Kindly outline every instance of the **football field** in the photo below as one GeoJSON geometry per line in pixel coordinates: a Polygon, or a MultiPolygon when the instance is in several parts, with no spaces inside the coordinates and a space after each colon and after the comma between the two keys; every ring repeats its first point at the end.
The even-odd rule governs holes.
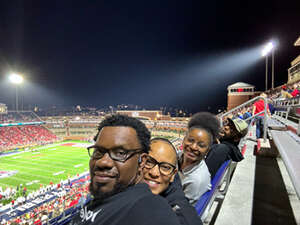
{"type": "Polygon", "coordinates": [[[9,186],[15,188],[21,184],[29,191],[39,189],[41,184],[44,186],[52,182],[55,184],[60,182],[62,180],[66,180],[68,176],[72,177],[83,172],[88,171],[88,167],[89,157],[86,148],[91,143],[81,142],[75,142],[70,141],[57,144],[33,148],[35,151],[26,152],[0,157],[0,185],[4,189],[9,186]]]}

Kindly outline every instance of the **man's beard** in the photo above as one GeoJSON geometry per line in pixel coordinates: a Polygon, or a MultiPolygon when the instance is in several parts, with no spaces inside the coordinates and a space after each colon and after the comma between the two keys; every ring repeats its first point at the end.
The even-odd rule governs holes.
{"type": "Polygon", "coordinates": [[[233,138],[231,134],[230,135],[226,134],[222,136],[220,136],[219,140],[221,141],[219,142],[225,141],[232,142],[233,140],[233,138]]]}
{"type": "Polygon", "coordinates": [[[116,183],[111,191],[107,192],[102,192],[101,190],[101,186],[105,184],[97,183],[96,182],[97,187],[96,191],[93,186],[92,181],[91,182],[89,186],[89,190],[92,195],[94,196],[94,200],[98,202],[102,202],[103,200],[107,198],[123,191],[128,187],[128,185],[122,184],[117,179],[116,183]]]}
{"type": "Polygon", "coordinates": [[[226,136],[221,136],[219,139],[219,140],[221,143],[225,141],[229,142],[230,143],[236,144],[235,137],[232,135],[224,135],[226,136]]]}

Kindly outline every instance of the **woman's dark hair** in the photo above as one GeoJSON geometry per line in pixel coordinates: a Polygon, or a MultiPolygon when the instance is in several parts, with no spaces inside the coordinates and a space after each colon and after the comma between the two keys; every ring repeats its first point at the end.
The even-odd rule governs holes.
{"type": "Polygon", "coordinates": [[[139,120],[135,118],[124,115],[119,114],[115,114],[105,118],[99,125],[98,127],[98,131],[95,137],[94,136],[94,141],[96,141],[100,132],[101,131],[103,127],[112,126],[121,126],[130,127],[134,129],[135,129],[139,141],[142,147],[143,152],[148,153],[149,150],[150,140],[151,135],[149,131],[146,127],[144,123],[139,120]]]}
{"type": "Polygon", "coordinates": [[[193,128],[203,129],[207,131],[211,136],[212,142],[211,140],[211,144],[218,138],[219,138],[220,127],[220,123],[216,116],[214,114],[207,112],[201,112],[194,114],[191,118],[188,124],[188,130],[195,129],[193,128]]]}

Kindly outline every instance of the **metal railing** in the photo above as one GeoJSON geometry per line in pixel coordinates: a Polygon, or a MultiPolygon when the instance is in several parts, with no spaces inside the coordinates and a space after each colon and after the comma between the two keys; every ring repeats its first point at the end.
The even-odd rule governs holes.
{"type": "Polygon", "coordinates": [[[293,106],[300,105],[300,96],[296,97],[283,99],[276,99],[274,100],[275,106],[293,106]]]}
{"type": "Polygon", "coordinates": [[[258,100],[262,99],[264,102],[264,111],[261,111],[260,113],[253,115],[245,120],[246,121],[251,120],[255,118],[256,118],[262,114],[264,114],[263,121],[263,135],[264,141],[266,141],[267,127],[267,120],[268,116],[267,109],[267,98],[265,98],[261,96],[258,96],[238,106],[223,114],[219,117],[220,119],[220,125],[223,126],[223,118],[228,115],[235,111],[240,109],[258,100]]]}

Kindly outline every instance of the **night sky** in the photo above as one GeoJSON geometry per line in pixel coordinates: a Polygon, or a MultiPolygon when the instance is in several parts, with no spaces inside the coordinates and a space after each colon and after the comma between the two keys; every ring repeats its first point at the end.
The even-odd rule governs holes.
{"type": "Polygon", "coordinates": [[[15,88],[8,82],[7,75],[13,71],[23,74],[26,80],[19,90],[25,108],[29,105],[37,105],[44,108],[53,105],[69,106],[76,105],[101,107],[120,104],[135,104],[152,109],[162,106],[174,106],[194,112],[208,109],[212,111],[226,106],[227,86],[240,81],[255,85],[257,91],[264,90],[265,70],[265,61],[260,55],[261,46],[273,38],[278,44],[275,54],[275,87],[287,81],[287,71],[291,62],[300,52],[300,48],[292,45],[300,34],[300,1],[281,0],[189,1],[162,0],[156,1],[114,1],[86,0],[60,1],[4,0],[0,3],[0,102],[6,104],[12,109],[15,97],[15,88]]]}

